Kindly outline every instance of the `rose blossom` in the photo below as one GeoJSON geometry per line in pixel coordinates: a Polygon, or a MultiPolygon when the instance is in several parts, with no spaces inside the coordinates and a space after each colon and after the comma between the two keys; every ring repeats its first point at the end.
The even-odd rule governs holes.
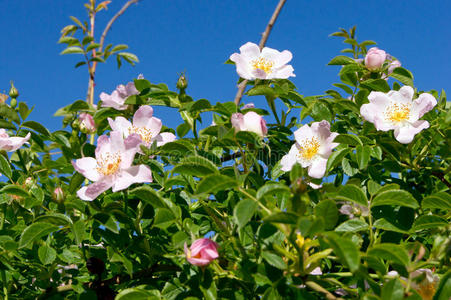
{"type": "Polygon", "coordinates": [[[0,128],[0,150],[4,150],[10,152],[15,151],[18,149],[30,139],[31,135],[29,132],[24,138],[20,137],[10,137],[6,131],[5,129],[0,128]]]}
{"type": "Polygon", "coordinates": [[[314,122],[311,126],[305,125],[294,132],[296,142],[291,148],[288,154],[287,154],[281,159],[282,171],[290,171],[295,163],[299,162],[303,168],[308,167],[308,175],[314,178],[321,178],[325,175],[327,161],[332,151],[339,143],[333,143],[334,138],[338,135],[338,133],[330,132],[330,123],[324,120],[320,122],[314,122]]]}
{"type": "Polygon", "coordinates": [[[378,47],[374,47],[368,50],[364,60],[365,64],[365,66],[370,70],[376,70],[381,68],[386,59],[386,52],[383,50],[376,48],[378,47]]]}
{"type": "Polygon", "coordinates": [[[94,121],[93,116],[87,113],[81,113],[79,117],[79,122],[81,131],[87,133],[95,133],[97,129],[94,121]]]}
{"type": "Polygon", "coordinates": [[[398,91],[393,90],[387,93],[377,92],[371,92],[368,97],[370,103],[362,105],[360,109],[360,113],[364,119],[374,124],[377,130],[386,131],[393,129],[396,140],[404,144],[410,143],[416,134],[429,127],[428,121],[423,120],[419,120],[422,116],[433,108],[437,103],[436,99],[429,93],[422,93],[415,101],[411,101],[415,92],[411,86],[404,86],[398,91]]]}
{"type": "Polygon", "coordinates": [[[101,107],[111,107],[117,110],[123,110],[127,109],[128,105],[124,104],[125,100],[130,96],[139,94],[139,92],[136,88],[133,82],[130,82],[125,85],[121,85],[117,86],[116,90],[113,91],[111,95],[109,95],[103,92],[99,95],[102,102],[101,107]]]}
{"type": "Polygon", "coordinates": [[[258,114],[252,111],[250,111],[245,114],[237,113],[232,114],[231,119],[231,123],[234,128],[238,131],[250,131],[255,133],[263,137],[267,134],[266,121],[258,114]]]}
{"type": "Polygon", "coordinates": [[[289,77],[295,77],[293,66],[287,64],[292,58],[292,53],[287,50],[280,52],[271,48],[265,47],[260,51],[259,45],[249,42],[240,47],[240,53],[233,53],[230,57],[231,61],[235,62],[237,72],[240,77],[250,80],[259,79],[285,79],[289,77]]]}
{"type": "Polygon", "coordinates": [[[174,134],[168,132],[160,133],[162,123],[160,119],[153,117],[153,108],[150,106],[141,106],[135,113],[133,117],[133,123],[132,123],[123,117],[117,117],[114,121],[110,118],[107,119],[113,131],[119,131],[124,137],[128,137],[131,134],[137,134],[141,138],[142,144],[149,148],[155,140],[158,147],[168,142],[173,142],[176,138],[174,134]]]}
{"type": "Polygon", "coordinates": [[[213,241],[207,238],[201,238],[194,241],[192,245],[188,248],[186,242],[184,245],[184,250],[187,260],[192,264],[198,266],[204,266],[209,264],[210,262],[219,257],[217,249],[218,245],[213,241]]]}
{"type": "Polygon", "coordinates": [[[95,151],[95,158],[91,157],[86,157],[73,161],[72,163],[76,171],[80,173],[88,179],[95,183],[83,187],[76,193],[82,200],[91,201],[95,199],[100,194],[112,187],[113,192],[125,189],[134,183],[152,182],[151,172],[148,166],[144,165],[132,166],[134,157],[138,149],[137,146],[141,143],[141,139],[137,134],[133,134],[124,139],[120,132],[111,132],[110,137],[103,135],[98,138],[97,147],[95,151]]]}

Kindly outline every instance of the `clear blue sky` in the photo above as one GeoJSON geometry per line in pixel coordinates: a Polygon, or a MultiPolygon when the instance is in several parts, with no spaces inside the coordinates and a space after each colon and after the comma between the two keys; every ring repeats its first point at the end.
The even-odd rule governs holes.
{"type": "MultiPolygon", "coordinates": [[[[134,67],[125,65],[118,71],[114,60],[99,66],[97,74],[96,103],[101,90],[110,93],[119,83],[125,83],[141,73],[150,81],[155,83],[166,82],[173,90],[179,73],[185,70],[189,81],[188,93],[196,99],[207,98],[213,103],[232,100],[236,92],[237,75],[233,66],[223,64],[244,42],[251,41],[257,43],[278,1],[274,0],[196,1],[177,0],[165,1],[144,0],[132,7],[117,21],[108,36],[107,42],[128,44],[131,51],[138,55],[141,62],[134,67]]],[[[422,90],[443,89],[451,93],[451,17],[451,1],[332,1],[314,1],[288,0],[266,45],[281,50],[287,49],[293,52],[292,64],[298,77],[293,79],[301,94],[308,95],[321,94],[330,88],[332,83],[338,82],[338,68],[326,65],[344,46],[341,39],[327,36],[341,27],[348,28],[356,24],[358,40],[372,39],[378,42],[378,46],[400,59],[404,66],[414,73],[416,87],[422,90]]],[[[0,28],[2,40],[0,47],[0,92],[7,93],[10,79],[14,81],[21,94],[20,98],[36,108],[30,117],[56,131],[61,125],[61,118],[51,117],[57,109],[76,100],[85,98],[87,86],[87,72],[85,68],[73,69],[78,57],[71,55],[59,56],[64,46],[56,44],[61,28],[70,23],[70,14],[84,20],[86,15],[82,0],[26,0],[16,1],[0,0],[0,28]]],[[[108,11],[98,14],[98,32],[102,30],[108,20],[123,4],[126,0],[113,0],[108,11]]],[[[175,127],[178,123],[169,110],[156,107],[155,113],[168,125],[175,127]]]]}

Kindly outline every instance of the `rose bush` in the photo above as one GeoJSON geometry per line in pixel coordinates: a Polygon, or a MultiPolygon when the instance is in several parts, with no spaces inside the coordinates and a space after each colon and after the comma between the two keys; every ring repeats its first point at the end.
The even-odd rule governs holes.
{"type": "MultiPolygon", "coordinates": [[[[16,88],[10,92],[11,100],[0,104],[0,171],[3,175],[0,185],[0,273],[2,298],[135,299],[330,299],[348,298],[379,299],[448,299],[451,287],[450,256],[450,171],[451,115],[445,92],[421,91],[415,88],[411,72],[367,47],[372,41],[357,42],[354,28],[333,33],[350,43],[349,56],[339,55],[328,63],[340,67],[339,80],[322,95],[304,96],[288,78],[295,75],[289,63],[293,54],[247,43],[230,57],[247,88],[246,94],[256,105],[193,99],[189,96],[187,79],[183,73],[174,92],[167,85],[139,77],[109,94],[101,93],[98,104],[78,100],[58,110],[56,115],[63,117],[63,129],[52,132],[37,122],[27,120],[30,110],[26,103],[19,101],[16,88]],[[167,117],[152,115],[155,106],[167,106],[182,117],[183,123],[176,128],[163,127],[167,117]],[[213,115],[214,122],[209,127],[201,122],[204,115],[213,115]],[[271,113],[264,109],[263,98],[267,100],[271,113]]],[[[76,23],[64,29],[60,42],[68,45],[64,53],[83,53],[87,64],[102,63],[111,55],[131,63],[138,60],[121,45],[104,47],[76,23]]],[[[95,6],[91,0],[90,13],[104,9],[109,0],[95,6]]]]}

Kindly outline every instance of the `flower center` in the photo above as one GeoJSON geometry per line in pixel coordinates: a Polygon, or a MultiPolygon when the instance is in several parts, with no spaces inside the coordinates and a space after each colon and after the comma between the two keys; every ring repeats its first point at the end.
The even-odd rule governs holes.
{"type": "Polygon", "coordinates": [[[258,69],[263,70],[266,74],[270,74],[272,72],[272,68],[274,64],[274,62],[263,57],[259,57],[259,58],[252,61],[251,64],[254,69],[258,69]]]}
{"type": "Polygon", "coordinates": [[[385,113],[385,117],[388,121],[396,124],[405,121],[409,119],[410,115],[411,106],[409,104],[405,104],[393,103],[386,109],[385,113]]]}
{"type": "Polygon", "coordinates": [[[313,137],[309,139],[304,139],[300,144],[301,149],[299,151],[298,157],[303,160],[309,161],[313,159],[317,154],[319,150],[320,144],[317,138],[313,137]]]}
{"type": "Polygon", "coordinates": [[[138,134],[141,138],[141,139],[146,145],[150,145],[153,135],[151,130],[145,127],[142,127],[132,126],[128,128],[129,134],[133,134],[134,133],[138,134]]]}
{"type": "Polygon", "coordinates": [[[121,161],[121,158],[120,153],[116,152],[117,153],[110,153],[108,152],[100,156],[100,159],[97,160],[97,168],[96,168],[98,172],[106,176],[115,174],[119,170],[121,161]]]}
{"type": "Polygon", "coordinates": [[[432,299],[435,293],[435,284],[433,283],[421,283],[418,289],[416,289],[417,291],[423,299],[428,299],[426,300],[432,299]]]}

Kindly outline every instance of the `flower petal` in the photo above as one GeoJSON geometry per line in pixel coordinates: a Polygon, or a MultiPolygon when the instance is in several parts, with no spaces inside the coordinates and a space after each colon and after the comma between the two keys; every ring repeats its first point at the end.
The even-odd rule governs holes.
{"type": "Polygon", "coordinates": [[[433,109],[436,105],[437,101],[435,97],[428,93],[422,93],[414,102],[413,100],[412,111],[412,115],[415,115],[416,119],[416,120],[420,118],[426,113],[433,109]]]}
{"type": "Polygon", "coordinates": [[[146,127],[147,121],[152,118],[153,114],[153,109],[151,106],[147,105],[143,105],[136,111],[133,117],[133,125],[137,127],[146,127]]]}
{"type": "Polygon", "coordinates": [[[117,117],[116,117],[114,121],[110,118],[108,118],[108,122],[112,130],[112,131],[116,131],[121,132],[124,137],[127,137],[129,134],[129,129],[132,125],[130,121],[121,116],[117,117]]]}
{"type": "Polygon", "coordinates": [[[273,72],[269,74],[268,79],[278,78],[279,79],[286,79],[290,77],[295,77],[297,76],[293,73],[294,69],[291,65],[286,65],[282,67],[273,71],[273,72]]]}
{"type": "Polygon", "coordinates": [[[29,132],[24,138],[20,137],[10,137],[9,139],[10,143],[8,149],[5,150],[7,151],[15,151],[21,147],[30,139],[31,135],[29,132]]]}
{"type": "Polygon", "coordinates": [[[305,125],[295,131],[294,134],[294,135],[296,142],[301,143],[304,139],[309,138],[309,139],[315,136],[312,130],[309,125],[305,125]]]}
{"type": "Polygon", "coordinates": [[[308,175],[313,178],[322,178],[324,175],[326,171],[327,159],[321,158],[317,158],[319,159],[314,160],[311,165],[308,169],[308,175]]]}
{"type": "Polygon", "coordinates": [[[100,194],[109,189],[112,185],[113,184],[111,179],[109,178],[104,178],[105,180],[98,181],[94,183],[84,187],[77,191],[77,196],[81,199],[87,201],[92,201],[97,198],[100,194]]]}
{"type": "Polygon", "coordinates": [[[97,160],[91,157],[84,157],[71,162],[75,170],[91,181],[98,181],[101,177],[97,170],[97,160]]]}
{"type": "Polygon", "coordinates": [[[239,76],[245,79],[251,80],[255,79],[249,67],[249,61],[244,58],[241,54],[235,53],[230,56],[230,60],[234,62],[236,66],[236,70],[239,76]]]}
{"type": "Polygon", "coordinates": [[[123,170],[117,175],[113,184],[113,192],[114,192],[128,188],[131,184],[137,183],[152,182],[152,178],[151,171],[149,167],[144,165],[140,165],[136,166],[133,166],[123,170]]]}
{"type": "Polygon", "coordinates": [[[429,127],[429,122],[424,120],[419,120],[421,121],[417,121],[411,125],[410,124],[405,126],[397,127],[395,128],[394,133],[396,140],[401,143],[406,144],[410,143],[413,139],[415,135],[424,129],[430,128],[429,127]]]}
{"type": "Polygon", "coordinates": [[[172,141],[176,140],[176,136],[172,133],[168,132],[162,132],[164,133],[160,133],[156,138],[157,144],[158,147],[163,145],[169,142],[174,142],[172,141]]]}
{"type": "Polygon", "coordinates": [[[287,172],[285,171],[290,171],[295,163],[297,162],[296,156],[299,151],[297,145],[295,144],[297,143],[293,144],[288,154],[284,155],[281,160],[281,166],[282,166],[281,170],[287,172]]]}

